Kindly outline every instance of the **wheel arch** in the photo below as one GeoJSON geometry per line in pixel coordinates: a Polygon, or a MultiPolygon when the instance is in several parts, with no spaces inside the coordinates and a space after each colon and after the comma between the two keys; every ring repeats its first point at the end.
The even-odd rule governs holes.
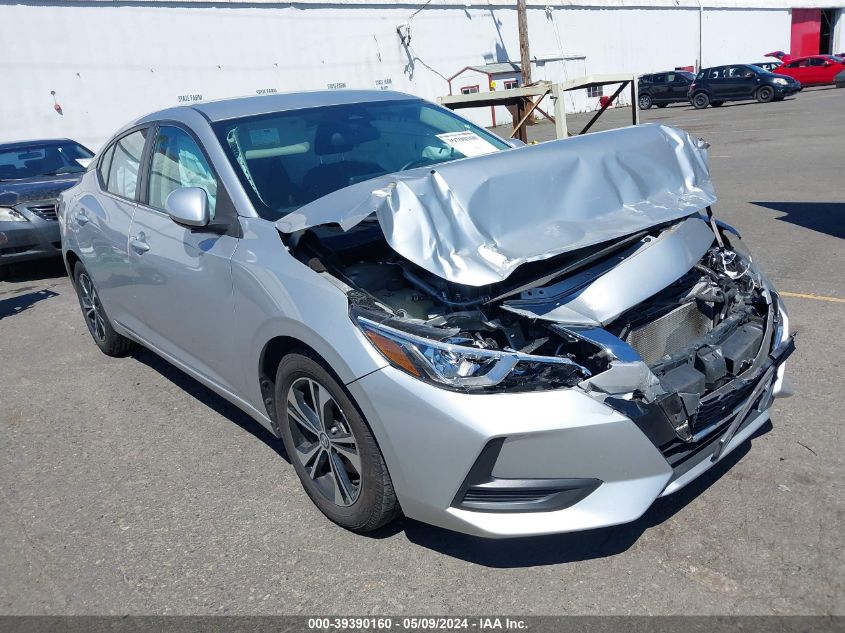
{"type": "Polygon", "coordinates": [[[280,432],[277,425],[275,394],[277,369],[283,358],[287,355],[293,353],[303,353],[310,356],[322,366],[343,388],[355,378],[349,378],[351,369],[345,366],[337,367],[318,349],[303,338],[289,334],[279,334],[268,339],[261,348],[258,363],[258,379],[263,405],[276,433],[280,432]]]}
{"type": "Polygon", "coordinates": [[[64,256],[64,261],[67,272],[70,278],[72,283],[75,283],[74,276],[74,269],[77,263],[81,261],[81,257],[72,249],[68,249],[64,256]]]}

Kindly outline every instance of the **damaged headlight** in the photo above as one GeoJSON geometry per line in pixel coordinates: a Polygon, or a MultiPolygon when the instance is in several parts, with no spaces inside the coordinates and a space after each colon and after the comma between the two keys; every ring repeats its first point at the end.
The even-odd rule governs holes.
{"type": "Polygon", "coordinates": [[[506,390],[522,391],[573,386],[590,375],[589,371],[567,358],[529,355],[518,352],[477,348],[423,337],[357,315],[352,318],[365,335],[381,354],[395,367],[419,379],[449,388],[471,391],[506,390]]]}

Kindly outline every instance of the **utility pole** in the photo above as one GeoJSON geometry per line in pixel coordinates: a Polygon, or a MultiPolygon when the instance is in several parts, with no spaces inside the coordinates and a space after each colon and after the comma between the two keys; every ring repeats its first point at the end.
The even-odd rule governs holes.
{"type": "Polygon", "coordinates": [[[519,38],[520,58],[522,81],[522,85],[527,85],[531,83],[531,64],[529,48],[527,19],[526,8],[526,0],[517,0],[517,7],[519,38]]]}

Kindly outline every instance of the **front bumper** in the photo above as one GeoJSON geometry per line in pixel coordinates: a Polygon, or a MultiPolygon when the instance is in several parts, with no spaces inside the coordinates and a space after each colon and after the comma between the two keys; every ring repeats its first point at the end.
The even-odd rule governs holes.
{"type": "MultiPolygon", "coordinates": [[[[472,395],[442,390],[415,379],[389,366],[347,385],[377,436],[402,508],[406,516],[449,529],[486,537],[511,537],[570,532],[620,524],[638,519],[657,498],[680,490],[744,442],[769,419],[768,408],[783,383],[783,363],[788,353],[779,356],[775,353],[756,379],[767,379],[742,422],[732,430],[730,414],[715,431],[696,445],[690,456],[679,462],[662,453],[630,417],[574,388],[543,392],[472,395]],[[573,502],[558,509],[537,508],[533,511],[504,511],[469,509],[460,501],[491,442],[500,444],[495,460],[482,475],[493,481],[549,481],[551,488],[575,481],[581,492],[558,495],[573,502]],[[725,439],[717,460],[711,458],[719,441],[725,439]]],[[[740,402],[731,412],[735,414],[745,402],[740,402]]]]}
{"type": "Polygon", "coordinates": [[[27,218],[27,222],[0,222],[0,265],[51,257],[61,256],[61,241],[59,225],[53,212],[46,210],[52,207],[54,201],[44,201],[36,203],[15,205],[14,209],[27,218]],[[32,211],[37,208],[39,212],[32,211]]]}

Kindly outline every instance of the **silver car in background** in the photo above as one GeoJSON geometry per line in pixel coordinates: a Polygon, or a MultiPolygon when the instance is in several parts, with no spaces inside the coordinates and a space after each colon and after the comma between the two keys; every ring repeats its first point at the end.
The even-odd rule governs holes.
{"type": "Polygon", "coordinates": [[[91,334],[103,353],[121,355],[140,343],[243,409],[281,440],[307,494],[327,517],[346,528],[366,533],[402,514],[446,528],[493,538],[582,530],[628,522],[640,517],[656,498],[680,490],[765,424],[773,397],[785,393],[784,361],[794,348],[785,307],[732,228],[714,220],[706,144],[674,128],[646,125],[517,148],[447,110],[411,96],[387,91],[331,91],[233,99],[172,108],[143,117],[122,129],[107,143],[78,185],[62,194],[59,207],[63,253],[91,334]]]}

